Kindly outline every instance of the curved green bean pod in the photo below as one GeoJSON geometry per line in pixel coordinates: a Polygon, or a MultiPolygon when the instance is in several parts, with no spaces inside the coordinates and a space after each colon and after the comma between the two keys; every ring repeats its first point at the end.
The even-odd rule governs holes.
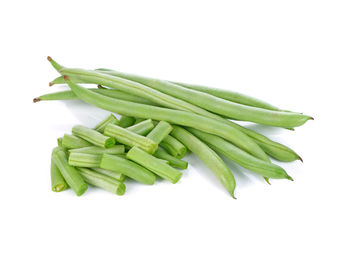
{"type": "Polygon", "coordinates": [[[172,123],[196,128],[206,132],[218,135],[234,143],[239,147],[257,157],[265,157],[266,155],[256,143],[251,140],[248,136],[241,132],[222,122],[193,113],[170,109],[168,109],[152,106],[134,103],[111,98],[95,93],[69,81],[68,76],[67,79],[68,84],[75,94],[84,101],[100,108],[121,114],[142,118],[147,118],[158,120],[164,120],[172,123]]]}
{"type": "Polygon", "coordinates": [[[245,121],[249,121],[266,125],[289,128],[297,127],[303,124],[308,120],[312,118],[311,117],[297,113],[289,112],[274,111],[235,103],[206,93],[180,86],[170,82],[157,79],[148,78],[140,76],[113,71],[100,71],[103,73],[137,82],[164,93],[183,100],[192,104],[203,108],[209,111],[231,118],[245,121]]]}
{"type": "Polygon", "coordinates": [[[184,144],[187,148],[199,157],[208,167],[219,180],[234,199],[234,191],[236,184],[234,177],[231,171],[227,167],[221,158],[211,149],[207,145],[201,141],[196,137],[186,130],[182,128],[177,126],[173,126],[173,130],[171,133],[174,137],[184,144]]]}
{"type": "Polygon", "coordinates": [[[224,155],[228,158],[247,169],[248,169],[268,178],[283,179],[283,178],[293,180],[282,168],[277,165],[267,162],[266,162],[254,157],[238,148],[232,144],[221,138],[217,136],[206,133],[193,128],[185,128],[190,132],[197,137],[207,144],[214,150],[224,155]]]}

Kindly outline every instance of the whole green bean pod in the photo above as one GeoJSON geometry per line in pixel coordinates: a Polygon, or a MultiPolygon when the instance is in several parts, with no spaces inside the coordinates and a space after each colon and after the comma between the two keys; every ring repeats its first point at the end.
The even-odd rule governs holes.
{"type": "Polygon", "coordinates": [[[163,178],[168,180],[174,184],[178,182],[182,175],[183,174],[166,163],[161,161],[157,158],[149,154],[142,150],[137,147],[134,147],[130,149],[126,155],[127,158],[143,166],[159,176],[163,178]]]}
{"type": "Polygon", "coordinates": [[[88,187],[78,172],[74,167],[69,165],[67,159],[66,154],[62,151],[53,152],[52,159],[54,163],[59,169],[61,173],[65,180],[78,196],[80,196],[86,191],[88,187]]]}
{"type": "Polygon", "coordinates": [[[101,155],[105,153],[114,155],[123,154],[125,151],[125,146],[123,145],[116,145],[110,148],[103,148],[95,146],[91,146],[75,149],[71,149],[70,148],[69,153],[79,153],[92,154],[101,155]]]}
{"type": "Polygon", "coordinates": [[[265,177],[272,178],[281,179],[285,178],[286,179],[293,180],[282,168],[277,165],[267,162],[263,161],[248,154],[227,141],[217,136],[213,135],[197,130],[193,128],[186,128],[187,130],[207,144],[215,151],[224,155],[228,158],[247,169],[251,170],[265,177]]]}
{"type": "Polygon", "coordinates": [[[114,179],[110,177],[92,170],[85,168],[78,167],[80,168],[76,168],[84,180],[85,181],[89,184],[106,190],[118,195],[122,195],[124,194],[126,189],[125,184],[114,179]]]}
{"type": "Polygon", "coordinates": [[[101,159],[100,168],[118,172],[123,174],[139,182],[150,185],[154,184],[156,177],[152,172],[141,166],[129,160],[122,157],[116,156],[115,155],[103,154],[101,159]]]}
{"type": "MultiPolygon", "coordinates": [[[[178,85],[167,81],[149,78],[136,75],[123,73],[115,71],[100,71],[103,73],[126,79],[143,84],[151,88],[155,89],[164,93],[183,100],[212,112],[234,119],[254,122],[266,125],[289,128],[297,127],[303,124],[308,120],[312,118],[298,113],[275,111],[239,104],[205,93],[184,87],[178,85]]],[[[64,73],[68,75],[70,73],[64,73]]]]}
{"type": "Polygon", "coordinates": [[[164,120],[176,124],[197,128],[205,132],[215,134],[228,140],[255,156],[260,157],[266,157],[265,153],[261,150],[259,146],[243,133],[222,122],[196,114],[189,112],[180,111],[171,109],[167,109],[153,106],[139,104],[111,98],[97,94],[69,81],[68,77],[66,77],[68,84],[75,94],[84,101],[106,110],[117,113],[142,118],[149,118],[157,120],[164,120]]]}
{"type": "Polygon", "coordinates": [[[106,126],[107,125],[110,123],[117,125],[120,123],[118,119],[112,114],[109,115],[103,120],[99,123],[97,125],[94,129],[99,132],[102,133],[103,133],[106,126]]]}
{"type": "MultiPolygon", "coordinates": [[[[154,105],[158,106],[159,105],[147,99],[137,96],[135,96],[129,93],[114,89],[100,89],[92,88],[88,90],[90,90],[99,94],[122,100],[128,101],[145,104],[154,105]]],[[[34,104],[35,103],[41,101],[62,100],[77,100],[79,99],[71,90],[67,90],[65,91],[61,91],[42,95],[33,99],[34,104]]]]}
{"type": "Polygon", "coordinates": [[[115,145],[115,140],[113,137],[109,137],[102,134],[97,131],[80,125],[77,125],[72,128],[72,133],[77,136],[97,146],[104,148],[109,148],[115,145]]]}
{"type": "Polygon", "coordinates": [[[234,177],[231,171],[227,167],[221,158],[211,149],[207,145],[201,141],[196,137],[186,130],[182,128],[177,126],[173,126],[173,130],[171,133],[174,137],[183,143],[186,147],[200,158],[208,167],[219,180],[232,197],[234,197],[234,192],[236,184],[234,177]]]}
{"type": "Polygon", "coordinates": [[[75,149],[90,146],[94,145],[93,144],[81,138],[74,135],[64,134],[62,141],[62,146],[68,149],[75,149]]]}
{"type": "Polygon", "coordinates": [[[142,149],[147,152],[152,154],[157,150],[158,146],[159,145],[152,140],[146,137],[142,136],[139,135],[133,132],[118,126],[112,124],[108,124],[105,129],[104,134],[108,136],[113,137],[120,143],[127,145],[131,147],[136,146],[142,149]]]}
{"type": "Polygon", "coordinates": [[[123,115],[120,119],[119,126],[124,127],[122,128],[126,128],[132,126],[135,122],[135,118],[133,117],[131,117],[123,115]]]}

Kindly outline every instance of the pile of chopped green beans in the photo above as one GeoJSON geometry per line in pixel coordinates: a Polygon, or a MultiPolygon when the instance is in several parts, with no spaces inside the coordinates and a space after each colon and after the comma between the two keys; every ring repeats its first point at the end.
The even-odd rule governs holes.
{"type": "Polygon", "coordinates": [[[233,198],[236,184],[232,171],[227,167],[221,157],[224,156],[244,168],[260,175],[269,183],[269,179],[284,179],[293,180],[283,168],[271,162],[270,157],[281,162],[290,162],[303,159],[289,147],[276,142],[261,134],[240,125],[234,121],[246,121],[293,130],[313,118],[300,113],[284,110],[258,99],[239,93],[202,86],[156,79],[105,69],[88,70],[64,67],[48,56],[51,65],[62,75],[50,82],[50,86],[57,84],[67,84],[70,90],[43,95],[34,99],[34,102],[53,100],[81,100],[112,113],[93,128],[77,125],[73,127],[70,134],[65,134],[57,140],[58,146],[53,149],[51,160],[51,179],[52,191],[58,192],[71,188],[79,197],[88,189],[87,184],[104,189],[118,195],[124,195],[126,188],[124,181],[130,179],[148,185],[154,185],[157,176],[176,184],[182,177],[182,170],[187,169],[189,163],[183,160],[189,150],[204,162],[233,198]],[[89,89],[77,84],[97,84],[99,88],[89,89]],[[114,114],[122,115],[119,120],[114,114]]]}

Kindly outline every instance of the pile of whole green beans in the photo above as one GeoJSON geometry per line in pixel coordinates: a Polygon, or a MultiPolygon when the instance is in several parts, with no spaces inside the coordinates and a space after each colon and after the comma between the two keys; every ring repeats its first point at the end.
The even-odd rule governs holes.
{"type": "Polygon", "coordinates": [[[129,178],[151,186],[155,181],[157,175],[174,183],[178,182],[183,174],[177,169],[187,169],[188,163],[182,159],[189,149],[202,160],[219,180],[233,198],[236,184],[235,179],[231,171],[225,164],[220,155],[222,155],[245,168],[262,176],[269,183],[269,178],[293,180],[283,168],[271,162],[270,157],[283,162],[291,162],[302,158],[291,149],[235,122],[239,120],[289,129],[300,126],[313,117],[299,113],[283,110],[261,100],[239,93],[207,87],[138,76],[107,69],[88,70],[64,67],[48,56],[51,65],[62,75],[51,82],[50,86],[57,84],[67,84],[70,90],[43,95],[34,99],[34,102],[49,100],[81,100],[121,116],[119,120],[112,114],[102,121],[93,129],[78,125],[72,128],[72,134],[66,134],[58,140],[58,146],[52,151],[51,170],[52,190],[58,192],[71,187],[78,196],[85,192],[88,184],[108,190],[122,196],[125,191],[124,178],[129,178]],[[88,89],[77,84],[99,84],[97,89],[88,89]]]}

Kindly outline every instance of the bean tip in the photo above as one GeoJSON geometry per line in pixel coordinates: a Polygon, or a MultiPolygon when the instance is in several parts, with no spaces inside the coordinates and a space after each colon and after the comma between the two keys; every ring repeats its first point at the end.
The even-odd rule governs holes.
{"type": "Polygon", "coordinates": [[[265,177],[264,176],[264,180],[265,180],[267,184],[271,185],[271,182],[270,184],[269,178],[265,177]]]}
{"type": "Polygon", "coordinates": [[[64,76],[64,80],[69,81],[69,77],[65,75],[64,76]]]}
{"type": "Polygon", "coordinates": [[[53,82],[49,82],[49,85],[50,87],[54,85],[54,83],[53,82]]]}
{"type": "Polygon", "coordinates": [[[314,118],[310,116],[310,120],[314,120],[314,118]]]}
{"type": "Polygon", "coordinates": [[[100,89],[104,89],[106,88],[101,85],[99,83],[97,87],[100,89]]]}
{"type": "Polygon", "coordinates": [[[291,176],[287,175],[286,179],[291,180],[289,181],[294,181],[294,180],[291,176]]]}
{"type": "Polygon", "coordinates": [[[39,102],[41,100],[38,98],[34,98],[33,101],[33,103],[39,102]]]}
{"type": "Polygon", "coordinates": [[[298,159],[303,163],[303,159],[299,156],[298,155],[298,159]]]}
{"type": "Polygon", "coordinates": [[[51,62],[52,60],[53,59],[49,56],[48,55],[47,60],[51,62]]]}

